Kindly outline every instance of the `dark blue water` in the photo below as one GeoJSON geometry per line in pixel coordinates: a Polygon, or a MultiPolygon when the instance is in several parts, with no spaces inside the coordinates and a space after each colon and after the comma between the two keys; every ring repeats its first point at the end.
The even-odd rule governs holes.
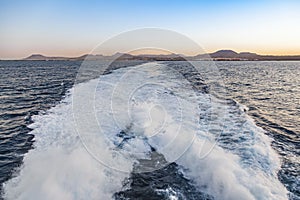
{"type": "Polygon", "coordinates": [[[23,156],[32,146],[34,136],[28,133],[31,129],[26,126],[32,122],[31,117],[50,108],[62,99],[68,88],[72,87],[74,82],[77,70],[81,63],[80,62],[48,61],[50,62],[42,61],[33,62],[25,61],[0,61],[0,68],[0,140],[0,183],[2,183],[10,178],[14,169],[21,165],[23,156]]]}
{"type": "MultiPolygon", "coordinates": [[[[72,87],[75,81],[77,73],[82,62],[76,61],[0,61],[0,136],[0,184],[10,179],[13,173],[22,163],[23,155],[31,149],[34,139],[34,135],[30,134],[31,129],[27,127],[32,122],[32,116],[43,113],[61,101],[64,97],[68,89],[72,87]]],[[[135,62],[128,63],[124,62],[113,65],[119,67],[132,65],[135,62]]],[[[98,74],[88,74],[86,79],[90,79],[98,74]]],[[[1,186],[0,191],[3,190],[1,186]]]]}
{"type": "MultiPolygon", "coordinates": [[[[279,154],[282,161],[281,169],[278,174],[280,180],[290,192],[289,199],[300,199],[300,126],[300,80],[300,62],[216,62],[228,92],[228,97],[246,106],[245,111],[255,120],[256,124],[265,129],[268,136],[274,139],[272,146],[279,154]]],[[[73,86],[77,72],[82,62],[68,61],[0,61],[0,151],[0,184],[10,179],[15,171],[22,165],[23,156],[33,147],[34,135],[30,134],[31,129],[26,126],[31,124],[33,115],[41,114],[61,101],[64,97],[67,90],[73,86]]],[[[164,194],[154,193],[151,189],[153,185],[157,188],[166,189],[169,184],[173,184],[173,188],[182,189],[184,194],[192,199],[210,199],[211,197],[201,193],[180,172],[176,163],[171,164],[154,173],[132,173],[127,189],[115,194],[115,198],[129,198],[133,199],[143,195],[157,199],[167,198],[164,194]]],[[[132,63],[124,63],[120,66],[132,65],[132,63]]],[[[175,62],[176,66],[183,63],[175,62]]]]}
{"type": "Polygon", "coordinates": [[[269,136],[274,139],[272,145],[280,155],[283,163],[282,168],[278,175],[280,179],[291,192],[291,199],[300,199],[300,77],[300,62],[292,62],[218,62],[216,63],[219,68],[230,97],[242,104],[248,107],[247,113],[255,119],[256,124],[264,128],[269,136]]]}

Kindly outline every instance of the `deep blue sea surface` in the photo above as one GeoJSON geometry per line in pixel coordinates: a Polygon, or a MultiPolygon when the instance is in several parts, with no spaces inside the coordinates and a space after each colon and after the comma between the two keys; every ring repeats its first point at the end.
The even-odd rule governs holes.
{"type": "MultiPolygon", "coordinates": [[[[8,199],[300,199],[300,62],[215,62],[220,78],[219,82],[224,85],[225,93],[213,95],[204,74],[197,74],[192,65],[183,61],[146,63],[134,62],[119,62],[98,78],[99,74],[87,70],[78,77],[82,62],[74,61],[0,61],[0,170],[1,198],[8,199]]],[[[200,61],[196,64],[208,68],[208,62],[200,61]]],[[[84,65],[105,65],[105,63],[91,62],[84,65]]]]}
{"type": "Polygon", "coordinates": [[[257,125],[265,129],[267,135],[274,139],[272,146],[280,155],[282,161],[282,165],[278,175],[280,179],[291,192],[291,199],[300,199],[300,120],[300,62],[293,61],[287,62],[221,62],[217,63],[222,75],[226,86],[231,97],[240,103],[248,107],[247,112],[255,121],[257,125]]]}

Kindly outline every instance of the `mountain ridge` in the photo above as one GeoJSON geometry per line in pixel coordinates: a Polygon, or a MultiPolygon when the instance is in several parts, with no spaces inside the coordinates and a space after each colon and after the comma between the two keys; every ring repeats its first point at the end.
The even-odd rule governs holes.
{"type": "Polygon", "coordinates": [[[226,60],[233,61],[247,61],[255,60],[260,61],[258,60],[264,61],[271,60],[269,61],[276,60],[300,60],[300,55],[284,55],[280,56],[272,55],[260,55],[255,53],[249,52],[242,52],[238,53],[232,50],[219,50],[212,53],[203,54],[199,54],[194,56],[187,56],[180,54],[163,54],[159,55],[149,54],[133,55],[125,53],[120,53],[118,52],[112,55],[108,56],[103,55],[99,54],[94,55],[92,54],[85,54],[81,56],[75,57],[51,56],[45,56],[41,54],[33,54],[20,60],[71,60],[75,61],[92,60],[135,60],[158,61],[166,61],[171,60],[175,61],[186,60],[207,60],[222,61],[226,60]]]}

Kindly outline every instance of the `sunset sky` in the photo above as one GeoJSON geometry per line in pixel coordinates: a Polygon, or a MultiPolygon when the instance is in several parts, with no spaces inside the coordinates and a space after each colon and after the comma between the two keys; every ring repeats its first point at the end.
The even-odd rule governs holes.
{"type": "MultiPolygon", "coordinates": [[[[208,0],[202,1],[192,1],[188,0],[182,1],[162,1],[158,0],[146,1],[80,1],[52,0],[40,1],[29,0],[25,1],[17,0],[0,0],[0,59],[7,59],[22,58],[34,53],[38,53],[51,56],[57,55],[62,56],[78,56],[90,52],[94,47],[117,34],[139,28],[152,27],[172,30],[185,35],[195,41],[209,53],[221,49],[231,49],[238,52],[245,51],[255,52],[261,54],[272,54],[277,55],[296,54],[300,55],[300,1],[295,0],[273,1],[256,0],[248,1],[233,0],[229,1],[212,1],[208,0]]],[[[189,49],[183,49],[183,54],[191,54],[189,49]]]]}

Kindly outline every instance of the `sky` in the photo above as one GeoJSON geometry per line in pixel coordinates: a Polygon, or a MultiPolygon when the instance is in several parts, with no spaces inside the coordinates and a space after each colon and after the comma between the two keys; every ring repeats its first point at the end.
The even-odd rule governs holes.
{"type": "MultiPolygon", "coordinates": [[[[7,59],[23,58],[31,54],[42,54],[50,56],[78,56],[91,52],[96,46],[121,33],[135,29],[151,27],[172,30],[189,37],[198,44],[207,52],[212,52],[222,49],[230,49],[240,52],[253,52],[261,54],[286,55],[300,55],[300,1],[295,0],[273,1],[262,0],[240,1],[236,0],[220,1],[201,0],[169,1],[162,0],[142,1],[132,0],[124,1],[96,1],[88,0],[84,1],[70,0],[0,0],[0,59],[7,59]]],[[[187,49],[183,49],[183,54],[196,54],[187,49]]]]}

